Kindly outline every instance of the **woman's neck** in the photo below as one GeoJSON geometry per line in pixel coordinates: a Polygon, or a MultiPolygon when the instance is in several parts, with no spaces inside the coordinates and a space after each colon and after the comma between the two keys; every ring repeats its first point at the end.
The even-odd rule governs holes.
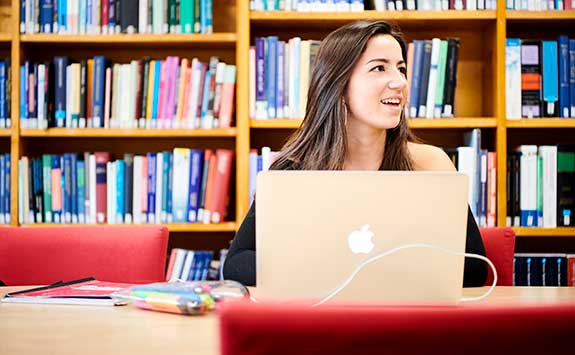
{"type": "Polygon", "coordinates": [[[347,128],[347,150],[344,165],[344,170],[379,170],[383,160],[386,140],[386,130],[380,130],[365,126],[352,128],[350,124],[347,128]]]}

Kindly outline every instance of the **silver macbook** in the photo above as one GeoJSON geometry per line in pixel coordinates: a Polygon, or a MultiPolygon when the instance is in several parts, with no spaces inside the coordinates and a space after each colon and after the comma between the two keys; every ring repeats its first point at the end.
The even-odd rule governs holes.
{"type": "Polygon", "coordinates": [[[446,252],[464,253],[466,240],[468,181],[467,175],[455,172],[311,171],[269,171],[258,174],[256,200],[256,243],[257,297],[263,299],[318,301],[331,294],[347,280],[351,280],[331,301],[356,301],[384,303],[419,304],[456,303],[462,296],[464,256],[446,252]],[[422,247],[402,249],[378,259],[373,257],[410,244],[423,244],[438,247],[444,250],[422,247]],[[349,278],[356,271],[355,277],[349,278]]]}

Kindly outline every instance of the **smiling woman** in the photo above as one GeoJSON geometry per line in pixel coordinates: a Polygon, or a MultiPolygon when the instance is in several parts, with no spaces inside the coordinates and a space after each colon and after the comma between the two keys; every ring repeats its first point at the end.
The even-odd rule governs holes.
{"type": "MultiPolygon", "coordinates": [[[[398,29],[385,21],[362,21],[348,24],[329,34],[322,42],[313,67],[308,94],[306,112],[302,125],[287,142],[270,168],[274,170],[402,170],[455,171],[454,166],[442,149],[419,143],[408,127],[404,113],[408,98],[406,59],[406,46],[398,29]]],[[[224,266],[224,277],[249,285],[256,285],[255,258],[255,209],[253,204],[233,241],[224,266]]],[[[483,286],[488,271],[485,265],[475,259],[467,259],[465,265],[464,286],[483,286]]],[[[466,251],[473,254],[485,255],[479,230],[470,209],[468,209],[466,251]]]]}

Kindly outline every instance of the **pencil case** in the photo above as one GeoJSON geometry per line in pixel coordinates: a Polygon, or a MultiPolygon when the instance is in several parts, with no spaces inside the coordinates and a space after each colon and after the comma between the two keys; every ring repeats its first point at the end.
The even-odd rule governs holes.
{"type": "Polygon", "coordinates": [[[180,314],[193,315],[200,315],[213,311],[220,302],[249,297],[249,292],[247,288],[238,282],[232,281],[191,281],[189,282],[165,282],[134,286],[119,292],[112,294],[113,298],[128,301],[133,305],[142,309],[180,314]]]}

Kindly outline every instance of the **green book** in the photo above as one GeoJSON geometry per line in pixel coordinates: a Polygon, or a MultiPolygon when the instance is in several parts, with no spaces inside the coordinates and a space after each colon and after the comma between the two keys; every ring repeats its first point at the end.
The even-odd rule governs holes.
{"type": "Polygon", "coordinates": [[[541,227],[543,224],[543,160],[541,155],[537,155],[537,181],[536,185],[537,187],[536,204],[537,226],[541,227]]]}
{"type": "Polygon", "coordinates": [[[43,192],[44,214],[44,221],[47,223],[52,223],[52,187],[51,180],[52,160],[52,156],[49,154],[43,154],[42,157],[42,165],[43,187],[43,192]]]}
{"type": "Polygon", "coordinates": [[[194,0],[181,0],[180,5],[180,16],[182,33],[188,34],[194,32],[195,2],[194,0]]]}
{"type": "Polygon", "coordinates": [[[437,73],[437,78],[436,95],[434,103],[434,118],[441,118],[441,112],[443,105],[444,88],[445,80],[447,57],[448,42],[445,40],[441,40],[440,45],[440,49],[438,66],[437,73]]]}

